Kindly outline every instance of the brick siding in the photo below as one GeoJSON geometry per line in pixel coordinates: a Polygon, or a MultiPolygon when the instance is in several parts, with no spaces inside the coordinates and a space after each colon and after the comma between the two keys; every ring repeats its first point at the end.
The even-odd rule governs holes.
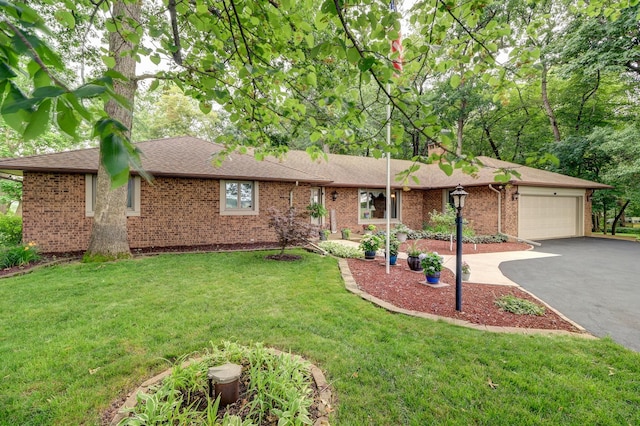
{"type": "MultiPolygon", "coordinates": [[[[278,182],[259,182],[259,215],[220,216],[220,181],[209,179],[157,177],[151,185],[142,179],[140,191],[140,216],[127,217],[130,248],[139,248],[221,244],[272,242],[276,240],[274,232],[268,226],[267,208],[272,206],[285,211],[289,206],[290,194],[293,193],[293,206],[302,213],[310,199],[310,185],[278,182]]],[[[37,243],[43,252],[85,251],[88,245],[93,219],[85,216],[85,174],[55,174],[25,172],[23,184],[23,241],[37,243]]],[[[464,215],[477,234],[494,234],[498,232],[498,194],[485,187],[470,187],[464,215]]],[[[442,211],[442,190],[412,190],[402,192],[401,221],[412,229],[421,229],[431,210],[442,211]]],[[[363,231],[358,218],[359,188],[325,188],[325,204],[328,210],[335,209],[337,229],[350,228],[355,234],[363,231]],[[333,191],[339,193],[335,201],[330,197],[333,191]]],[[[502,190],[502,233],[517,236],[517,202],[512,200],[512,195],[518,188],[509,186],[502,190]]],[[[591,234],[591,205],[588,201],[585,206],[584,235],[591,234]]],[[[331,219],[327,217],[324,224],[328,227],[331,219]]]]}

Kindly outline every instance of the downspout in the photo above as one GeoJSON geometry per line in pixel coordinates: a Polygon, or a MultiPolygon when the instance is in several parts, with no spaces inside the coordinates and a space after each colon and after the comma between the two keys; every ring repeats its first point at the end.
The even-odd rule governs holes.
{"type": "Polygon", "coordinates": [[[491,185],[493,184],[489,184],[488,186],[490,190],[495,191],[498,195],[498,234],[502,234],[501,223],[501,191],[496,189],[491,185]]]}

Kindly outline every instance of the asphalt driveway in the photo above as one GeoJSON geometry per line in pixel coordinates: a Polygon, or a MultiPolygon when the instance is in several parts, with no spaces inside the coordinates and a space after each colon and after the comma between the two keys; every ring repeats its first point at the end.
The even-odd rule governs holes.
{"type": "Polygon", "coordinates": [[[617,342],[630,349],[640,352],[640,244],[635,242],[598,238],[573,238],[543,241],[542,246],[533,249],[538,252],[558,254],[559,256],[503,262],[499,267],[503,274],[585,328],[594,335],[600,337],[609,336],[617,342]]]}

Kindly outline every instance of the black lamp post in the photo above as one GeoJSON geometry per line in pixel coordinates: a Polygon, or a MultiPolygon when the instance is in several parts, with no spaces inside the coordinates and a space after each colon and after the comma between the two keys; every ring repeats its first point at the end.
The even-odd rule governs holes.
{"type": "Polygon", "coordinates": [[[464,206],[465,200],[468,193],[464,191],[462,186],[459,184],[453,192],[451,193],[456,211],[456,310],[461,312],[462,306],[462,277],[461,279],[462,271],[462,218],[461,211],[464,206]]]}

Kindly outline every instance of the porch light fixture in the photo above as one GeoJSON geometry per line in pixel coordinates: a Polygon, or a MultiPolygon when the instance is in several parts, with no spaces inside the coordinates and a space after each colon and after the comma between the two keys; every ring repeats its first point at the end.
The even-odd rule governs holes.
{"type": "Polygon", "coordinates": [[[520,195],[518,191],[516,191],[512,196],[512,200],[515,201],[517,201],[519,199],[519,195],[520,195]]]}
{"type": "Polygon", "coordinates": [[[462,216],[461,211],[464,206],[466,197],[468,194],[459,183],[454,192],[451,193],[456,211],[456,310],[461,312],[462,306],[462,216]]]}
{"type": "Polygon", "coordinates": [[[334,190],[331,194],[331,197],[333,201],[336,201],[338,197],[338,192],[334,190]]]}

